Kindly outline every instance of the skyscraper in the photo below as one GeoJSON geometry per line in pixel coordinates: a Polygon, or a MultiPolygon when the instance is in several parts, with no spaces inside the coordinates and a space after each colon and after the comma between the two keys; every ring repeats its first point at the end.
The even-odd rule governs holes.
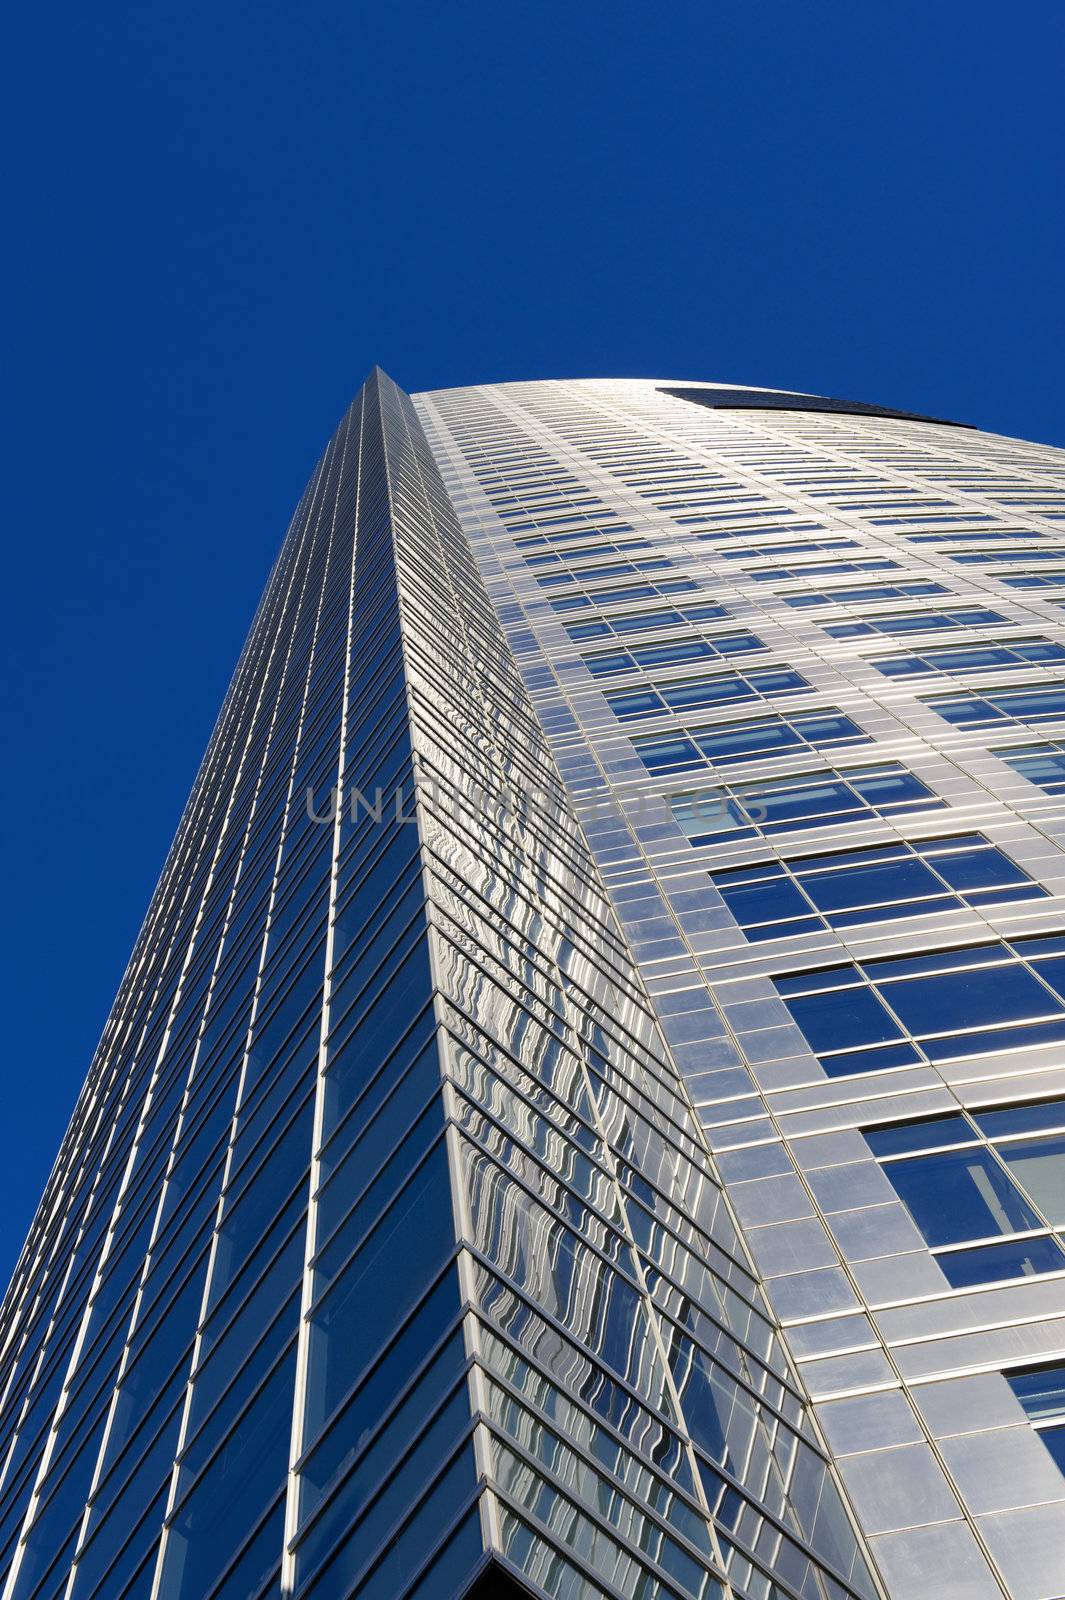
{"type": "Polygon", "coordinates": [[[1065,976],[1065,747],[1053,732],[1065,713],[1065,455],[870,405],[719,385],[608,381],[508,384],[409,397],[375,371],[328,444],[283,544],[0,1316],[0,1558],[6,1600],[448,1597],[466,1594],[758,1600],[1051,1600],[1065,1592],[1065,976]]]}

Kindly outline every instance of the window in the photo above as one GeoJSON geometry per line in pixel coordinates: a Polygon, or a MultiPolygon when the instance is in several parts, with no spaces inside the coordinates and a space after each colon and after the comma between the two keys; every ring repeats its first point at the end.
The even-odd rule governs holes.
{"type": "Polygon", "coordinates": [[[992,752],[1019,774],[1049,794],[1054,795],[1065,793],[1065,741],[1057,740],[1035,744],[1014,746],[992,752]]]}
{"type": "Polygon", "coordinates": [[[873,499],[852,500],[835,493],[830,497],[839,508],[854,512],[861,512],[873,510],[908,510],[917,512],[943,510],[959,511],[964,509],[946,500],[928,498],[916,492],[904,493],[899,497],[891,498],[899,493],[885,481],[885,491],[873,499]]]}
{"type": "Polygon", "coordinates": [[[1025,725],[1032,722],[1055,721],[1065,717],[1065,682],[1050,685],[978,691],[971,696],[951,695],[929,697],[924,702],[941,717],[952,724],[965,727],[980,727],[991,723],[1025,725]]]}
{"type": "Polygon", "coordinates": [[[1020,589],[1039,589],[1044,588],[1059,589],[1065,581],[1065,575],[1059,574],[1037,573],[1022,573],[1014,576],[1007,573],[993,575],[1008,586],[1020,589]]]}
{"type": "Polygon", "coordinates": [[[786,830],[814,828],[943,807],[946,803],[900,764],[888,762],[836,771],[829,769],[790,779],[760,780],[669,796],[673,816],[695,846],[708,843],[728,834],[738,838],[772,834],[786,830]]]}
{"type": "Polygon", "coordinates": [[[1065,1221],[1065,1099],[993,1110],[951,1114],[864,1130],[866,1139],[953,1288],[1065,1269],[1065,1249],[1051,1230],[1065,1221]]]}
{"type": "Polygon", "coordinates": [[[850,964],[774,978],[776,989],[826,1071],[833,1076],[1049,1044],[1065,1040],[1065,936],[1040,936],[937,952],[850,964]]]}
{"type": "MultiPolygon", "coordinates": [[[[675,516],[673,520],[682,525],[705,525],[711,523],[740,522],[747,525],[765,518],[787,518],[793,509],[783,505],[766,505],[766,509],[758,510],[753,504],[736,511],[725,511],[709,506],[701,512],[691,515],[675,516]]],[[[779,531],[792,532],[818,529],[820,525],[809,523],[779,523],[779,531]]],[[[733,530],[724,530],[718,537],[730,537],[733,530]]],[[[757,532],[777,531],[777,527],[770,529],[758,527],[757,532]]],[[[746,527],[741,531],[748,531],[746,527]]]]}
{"type": "MultiPolygon", "coordinates": [[[[1024,547],[1010,550],[980,551],[967,551],[949,555],[949,559],[958,564],[971,565],[988,565],[1010,560],[1022,560],[1028,562],[1065,560],[1065,548],[1046,548],[1042,549],[1024,547]]],[[[1046,534],[1032,530],[1027,535],[1033,538],[1046,538],[1046,534]]]]}
{"type": "Polygon", "coordinates": [[[621,635],[683,625],[689,623],[727,618],[730,614],[722,604],[702,603],[671,610],[646,611],[592,619],[564,625],[568,636],[575,641],[610,634],[621,635]]]}
{"type": "Polygon", "coordinates": [[[794,670],[767,668],[742,674],[734,672],[662,683],[645,688],[613,692],[606,695],[607,702],[615,716],[623,720],[706,706],[732,703],[761,696],[767,697],[809,688],[807,680],[794,670]]]}
{"type": "Polygon", "coordinates": [[[836,707],[821,711],[797,712],[786,718],[778,715],[747,720],[705,730],[690,730],[681,734],[634,741],[634,748],[648,770],[654,773],[674,772],[746,761],[756,761],[783,754],[870,741],[870,736],[836,707]]]}
{"type": "Polygon", "coordinates": [[[981,834],[973,834],[913,843],[901,843],[738,868],[709,874],[726,905],[751,942],[883,920],[1045,897],[1048,892],[981,834]]]}
{"type": "MultiPolygon", "coordinates": [[[[905,536],[908,543],[926,543],[930,542],[945,543],[953,541],[969,543],[1014,540],[1020,537],[1035,539],[1042,539],[1050,536],[1039,530],[1016,528],[1000,528],[996,529],[976,529],[958,532],[942,532],[927,534],[913,534],[905,536]]],[[[1004,557],[997,554],[988,554],[987,560],[999,560],[1004,557]]]]}
{"type": "Polygon", "coordinates": [[[916,596],[949,594],[948,587],[937,582],[912,582],[892,585],[884,584],[846,587],[827,591],[782,596],[786,605],[795,608],[806,608],[834,603],[856,603],[879,602],[916,596]]]}
{"type": "Polygon", "coordinates": [[[546,528],[555,528],[574,523],[582,525],[582,530],[587,533],[602,531],[617,532],[616,528],[600,530],[594,526],[589,526],[589,519],[597,510],[609,515],[605,507],[597,507],[593,498],[581,499],[562,503],[588,508],[566,515],[547,515],[553,509],[545,506],[537,508],[538,515],[534,518],[527,517],[519,521],[511,521],[504,515],[505,524],[509,532],[517,532],[529,529],[546,528]]]}
{"type": "Polygon", "coordinates": [[[889,656],[872,660],[870,664],[886,676],[899,677],[931,672],[958,673],[1018,665],[1065,661],[1065,646],[1040,637],[995,644],[971,646],[957,645],[925,651],[921,655],[889,656]]]}
{"type": "Polygon", "coordinates": [[[913,515],[904,516],[900,515],[885,517],[870,517],[866,519],[872,527],[889,527],[919,523],[927,525],[946,525],[958,523],[975,524],[983,522],[993,523],[997,520],[993,515],[984,513],[974,513],[959,507],[959,515],[930,513],[915,505],[913,515]]]}
{"type": "Polygon", "coordinates": [[[650,550],[652,545],[649,539],[636,538],[635,530],[624,528],[574,528],[571,533],[555,534],[540,533],[533,539],[518,539],[517,546],[529,566],[542,566],[546,562],[578,562],[584,556],[606,555],[623,550],[650,550]],[[579,549],[568,549],[573,540],[581,541],[579,549]],[[596,538],[596,534],[611,534],[611,538],[596,538]],[[548,546],[548,550],[542,550],[542,546],[548,546]]]}
{"type": "MultiPolygon", "coordinates": [[[[874,571],[899,568],[899,562],[886,558],[856,559],[814,563],[795,567],[773,567],[748,571],[743,575],[757,582],[778,581],[785,579],[803,580],[807,578],[864,571],[874,571]]],[[[731,557],[745,554],[752,555],[760,552],[736,552],[728,551],[727,555],[731,557]]],[[[762,554],[771,554],[784,549],[781,545],[762,554]]],[[[850,545],[854,541],[842,541],[850,545]]]]}
{"type": "Polygon", "coordinates": [[[983,607],[969,607],[947,612],[926,611],[885,616],[861,621],[823,624],[824,630],[832,638],[847,638],[872,635],[904,635],[917,632],[947,630],[964,627],[1000,624],[1008,620],[999,613],[983,607]]]}
{"type": "MultiPolygon", "coordinates": [[[[719,485],[711,482],[701,486],[697,481],[684,486],[679,486],[671,490],[661,487],[652,494],[643,497],[653,499],[658,509],[666,511],[688,511],[699,510],[716,513],[718,507],[733,506],[765,506],[765,496],[748,494],[732,494],[725,492],[711,492],[720,489],[719,485]],[[693,499],[686,497],[694,493],[697,497],[693,499]]],[[[781,514],[781,507],[776,507],[773,514],[781,514]]],[[[763,515],[759,510],[752,515],[763,515]]]]}
{"type": "Polygon", "coordinates": [[[1005,1374],[1006,1379],[1029,1419],[1059,1468],[1065,1473],[1065,1364],[1017,1370],[1005,1374]]]}
{"type": "MultiPolygon", "coordinates": [[[[593,527],[589,526],[565,532],[548,534],[542,533],[514,540],[516,548],[522,551],[547,545],[562,545],[581,540],[585,540],[596,535],[613,537],[619,534],[628,534],[635,535],[635,529],[629,525],[619,523],[609,526],[593,527]]],[[[605,547],[597,541],[593,549],[605,547]]],[[[638,544],[646,545],[648,541],[639,539],[638,544]]],[[[626,539],[626,544],[633,542],[626,539]]]]}
{"type": "MultiPolygon", "coordinates": [[[[750,535],[755,537],[776,534],[791,535],[829,532],[822,525],[811,522],[796,521],[789,523],[780,523],[775,526],[747,526],[736,528],[724,528],[695,535],[698,539],[706,541],[717,541],[750,535]]],[[[800,551],[822,548],[837,548],[843,545],[857,548],[857,540],[836,540],[826,546],[820,542],[804,539],[790,548],[800,551]]],[[[705,517],[689,519],[694,522],[722,522],[729,519],[722,517],[705,517]]],[[[752,513],[746,513],[742,519],[746,522],[752,521],[752,513]]],[[[771,514],[778,516],[782,513],[778,510],[771,514]]]]}
{"type": "Polygon", "coordinates": [[[551,606],[558,614],[597,606],[611,606],[698,589],[697,583],[692,578],[676,578],[590,591],[582,594],[569,594],[562,598],[550,600],[551,606]]]}
{"type": "MultiPolygon", "coordinates": [[[[755,558],[776,559],[780,555],[806,554],[816,551],[825,551],[859,548],[858,541],[848,538],[832,538],[823,540],[804,539],[796,542],[778,543],[765,546],[726,549],[713,553],[721,559],[740,560],[755,558]]],[[[700,539],[722,539],[756,531],[748,529],[737,529],[730,532],[698,535],[700,539]]],[[[791,528],[777,530],[761,529],[757,531],[763,534],[773,531],[788,532],[801,532],[802,524],[795,524],[791,528]]],[[[873,563],[862,562],[863,570],[868,570],[873,563]]]]}
{"type": "Polygon", "coordinates": [[[674,665],[701,659],[709,659],[765,649],[763,641],[749,632],[716,636],[712,639],[699,637],[675,642],[654,642],[635,647],[628,651],[616,650],[579,658],[594,677],[622,674],[644,668],[674,665]]]}
{"type": "Polygon", "coordinates": [[[631,550],[649,547],[649,541],[638,541],[627,546],[605,546],[600,549],[588,547],[568,553],[564,556],[554,554],[525,558],[529,566],[553,565],[562,568],[536,580],[541,588],[556,587],[565,584],[575,584],[659,570],[674,565],[667,557],[631,559],[588,566],[570,567],[562,566],[563,561],[581,561],[600,555],[620,554],[628,556],[631,550]]]}

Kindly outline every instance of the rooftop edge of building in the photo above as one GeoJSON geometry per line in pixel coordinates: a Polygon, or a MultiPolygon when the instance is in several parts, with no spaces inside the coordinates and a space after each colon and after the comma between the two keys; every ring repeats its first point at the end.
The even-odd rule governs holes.
{"type": "Polygon", "coordinates": [[[520,390],[543,385],[576,383],[589,386],[636,385],[654,390],[668,396],[716,410],[771,410],[802,411],[921,422],[943,426],[973,428],[975,424],[861,401],[751,385],[732,385],[700,380],[629,378],[572,378],[514,380],[476,385],[459,385],[443,389],[419,391],[411,398],[428,398],[471,390],[520,390]]]}

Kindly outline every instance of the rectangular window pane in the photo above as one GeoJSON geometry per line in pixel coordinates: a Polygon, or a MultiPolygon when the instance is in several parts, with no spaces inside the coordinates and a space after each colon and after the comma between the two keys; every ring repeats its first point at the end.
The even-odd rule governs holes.
{"type": "Polygon", "coordinates": [[[892,1161],[883,1168],[929,1245],[943,1245],[1041,1227],[1041,1220],[1008,1178],[989,1151],[980,1147],[892,1161]]]}

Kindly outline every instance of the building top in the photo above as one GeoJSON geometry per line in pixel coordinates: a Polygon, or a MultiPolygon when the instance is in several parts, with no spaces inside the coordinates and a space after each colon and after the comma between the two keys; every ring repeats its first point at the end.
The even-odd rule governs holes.
{"type": "MultiPolygon", "coordinates": [[[[972,428],[973,424],[861,401],[746,385],[739,386],[692,380],[574,378],[559,380],[529,380],[460,387],[520,389],[545,382],[578,382],[584,385],[637,384],[655,389],[660,393],[712,409],[729,410],[774,410],[815,412],[914,421],[946,426],[972,428]]],[[[433,390],[425,394],[446,394],[449,390],[433,390]]]]}

